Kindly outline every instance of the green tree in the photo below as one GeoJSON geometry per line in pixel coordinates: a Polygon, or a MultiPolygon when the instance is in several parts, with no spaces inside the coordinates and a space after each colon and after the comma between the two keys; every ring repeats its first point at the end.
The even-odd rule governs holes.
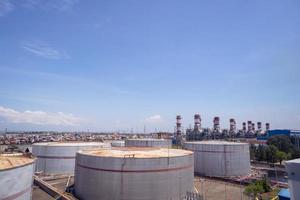
{"type": "Polygon", "coordinates": [[[276,146],[272,145],[268,145],[267,149],[266,150],[266,159],[268,162],[275,163],[277,160],[276,154],[278,150],[276,146]]]}
{"type": "Polygon", "coordinates": [[[255,145],[253,144],[251,144],[250,147],[250,159],[252,160],[256,160],[257,159],[256,156],[256,150],[257,150],[255,145]]]}
{"type": "Polygon", "coordinates": [[[246,187],[244,193],[249,196],[257,197],[257,195],[263,193],[271,191],[271,189],[270,185],[267,181],[266,179],[262,179],[262,180],[255,181],[255,182],[250,184],[247,186],[246,187]]]}
{"type": "Polygon", "coordinates": [[[255,158],[259,161],[266,161],[267,156],[266,154],[266,150],[267,146],[261,145],[259,145],[255,153],[255,158]]]}
{"type": "Polygon", "coordinates": [[[281,166],[282,162],[282,161],[287,159],[288,157],[288,156],[285,152],[278,150],[276,153],[276,161],[277,159],[280,163],[281,166]]]}
{"type": "Polygon", "coordinates": [[[292,141],[291,141],[290,137],[289,137],[285,135],[276,135],[274,136],[273,136],[269,138],[268,137],[267,144],[269,145],[273,145],[278,148],[277,149],[286,153],[288,153],[292,151],[293,147],[292,141]]]}

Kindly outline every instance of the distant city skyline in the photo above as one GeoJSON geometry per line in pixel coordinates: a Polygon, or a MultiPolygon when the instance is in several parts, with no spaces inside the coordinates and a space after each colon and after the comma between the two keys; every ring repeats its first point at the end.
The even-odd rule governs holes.
{"type": "Polygon", "coordinates": [[[102,131],[131,130],[143,132],[145,125],[148,133],[156,129],[162,131],[173,131],[177,113],[183,117],[183,127],[193,124],[193,115],[198,112],[201,116],[203,127],[212,127],[213,117],[220,116],[221,128],[229,128],[229,118],[235,118],[238,128],[242,128],[242,123],[250,120],[254,122],[270,123],[272,129],[300,129],[300,2],[296,0],[280,1],[282,0],[266,1],[255,0],[245,2],[233,0],[225,1],[218,0],[210,1],[140,1],[132,0],[124,1],[40,0],[0,0],[0,131],[9,130],[102,131]]]}

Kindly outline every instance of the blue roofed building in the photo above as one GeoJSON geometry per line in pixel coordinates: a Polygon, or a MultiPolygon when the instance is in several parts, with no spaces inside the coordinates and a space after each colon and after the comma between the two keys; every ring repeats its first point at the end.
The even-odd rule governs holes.
{"type": "Polygon", "coordinates": [[[290,200],[290,194],[289,189],[281,189],[279,193],[278,192],[278,196],[279,200],[290,200]]]}

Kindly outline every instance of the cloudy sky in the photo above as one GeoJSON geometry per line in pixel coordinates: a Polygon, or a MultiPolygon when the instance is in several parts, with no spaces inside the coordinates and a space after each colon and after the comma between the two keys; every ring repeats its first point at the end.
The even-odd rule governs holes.
{"type": "Polygon", "coordinates": [[[188,1],[174,0],[135,0],[117,1],[93,0],[89,1],[75,0],[0,0],[0,130],[79,130],[90,130],[95,131],[124,130],[143,131],[145,125],[147,131],[160,130],[173,131],[176,114],[181,114],[185,128],[192,123],[194,113],[200,113],[203,120],[203,126],[211,127],[213,116],[221,116],[221,126],[226,129],[229,125],[229,118],[235,118],[239,128],[245,120],[270,122],[272,128],[285,128],[300,129],[300,2],[296,0],[249,1],[231,0],[188,1]]]}

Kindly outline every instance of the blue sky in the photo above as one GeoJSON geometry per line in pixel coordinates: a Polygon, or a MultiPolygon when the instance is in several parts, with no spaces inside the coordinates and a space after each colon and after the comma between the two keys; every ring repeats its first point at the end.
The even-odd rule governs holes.
{"type": "Polygon", "coordinates": [[[125,130],[142,131],[145,124],[147,131],[160,130],[173,130],[176,114],[181,114],[185,128],[193,122],[193,113],[201,113],[204,127],[211,127],[213,116],[221,116],[221,128],[229,128],[229,118],[235,118],[239,128],[245,120],[271,122],[271,128],[285,128],[300,129],[300,2],[296,0],[257,0],[235,1],[211,0],[207,1],[129,0],[125,1],[39,0],[0,0],[0,130],[76,130],[80,131],[88,129],[94,131],[125,130]]]}

